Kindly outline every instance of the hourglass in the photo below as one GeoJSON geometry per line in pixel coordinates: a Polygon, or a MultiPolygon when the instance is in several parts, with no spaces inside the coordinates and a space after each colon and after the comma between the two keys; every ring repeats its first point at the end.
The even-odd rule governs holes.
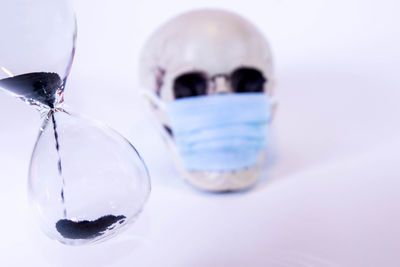
{"type": "Polygon", "coordinates": [[[29,196],[41,228],[48,236],[65,244],[76,245],[92,243],[109,238],[122,230],[138,216],[150,193],[149,174],[143,161],[133,146],[116,132],[97,122],[70,113],[64,109],[63,93],[75,52],[76,28],[75,16],[68,2],[64,0],[13,0],[2,4],[0,11],[0,24],[2,28],[0,48],[0,88],[37,108],[44,118],[32,156],[29,173],[29,196]]]}

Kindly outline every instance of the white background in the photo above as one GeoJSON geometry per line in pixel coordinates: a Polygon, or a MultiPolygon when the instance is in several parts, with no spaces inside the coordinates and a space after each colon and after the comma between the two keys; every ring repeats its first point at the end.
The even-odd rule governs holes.
{"type": "Polygon", "coordinates": [[[400,83],[398,73],[400,69],[400,31],[398,15],[400,6],[396,0],[374,1],[370,0],[302,1],[276,0],[219,0],[210,1],[178,0],[163,1],[145,0],[88,0],[75,3],[79,26],[78,50],[66,92],[66,101],[73,110],[98,119],[117,129],[132,141],[144,156],[152,174],[153,191],[142,215],[130,229],[114,239],[100,245],[85,247],[67,247],[46,238],[37,228],[29,213],[26,192],[27,171],[30,157],[40,124],[39,115],[31,108],[1,92],[0,99],[0,266],[302,266],[379,267],[400,266],[400,119],[400,83]],[[274,52],[280,105],[275,122],[278,159],[255,188],[247,192],[221,195],[200,192],[180,179],[159,136],[150,125],[138,92],[137,65],[138,54],[144,41],[155,28],[168,19],[186,10],[207,6],[224,8],[238,12],[252,21],[267,35],[274,52]]]}

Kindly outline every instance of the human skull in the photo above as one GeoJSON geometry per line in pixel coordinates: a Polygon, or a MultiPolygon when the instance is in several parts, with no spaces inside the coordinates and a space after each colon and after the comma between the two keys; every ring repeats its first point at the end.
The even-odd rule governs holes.
{"type": "Polygon", "coordinates": [[[164,137],[172,150],[175,163],[185,179],[199,188],[211,191],[231,191],[244,189],[254,184],[259,176],[263,163],[265,151],[260,153],[258,165],[244,169],[229,171],[194,171],[186,170],[181,164],[179,154],[174,143],[174,139],[167,114],[162,107],[162,102],[176,101],[175,99],[185,97],[189,92],[179,92],[178,79],[196,79],[197,75],[190,75],[200,73],[214,78],[212,86],[207,86],[207,90],[197,90],[188,96],[227,93],[236,93],[222,76],[237,71],[251,71],[250,75],[262,74],[265,79],[261,90],[271,96],[273,92],[272,61],[271,53],[267,41],[258,29],[248,21],[236,14],[227,11],[206,9],[193,11],[181,15],[169,21],[154,32],[145,45],[140,59],[140,75],[142,84],[153,97],[147,97],[164,133],[164,137]]]}

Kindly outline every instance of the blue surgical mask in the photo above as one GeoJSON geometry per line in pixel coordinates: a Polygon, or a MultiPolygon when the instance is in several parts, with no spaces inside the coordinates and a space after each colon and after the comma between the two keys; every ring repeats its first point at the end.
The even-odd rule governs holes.
{"type": "Polygon", "coordinates": [[[166,109],[175,142],[185,169],[195,171],[232,171],[254,166],[258,164],[260,152],[266,147],[268,128],[271,117],[271,107],[268,95],[263,93],[235,93],[233,94],[223,94],[189,97],[179,99],[166,103],[166,109]]]}

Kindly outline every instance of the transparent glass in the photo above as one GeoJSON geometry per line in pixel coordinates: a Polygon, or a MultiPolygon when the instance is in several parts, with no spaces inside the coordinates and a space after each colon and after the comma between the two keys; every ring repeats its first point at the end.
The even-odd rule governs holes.
{"type": "Polygon", "coordinates": [[[140,155],[128,141],[113,130],[97,122],[70,113],[64,109],[64,90],[74,57],[76,37],[76,22],[74,13],[67,0],[14,0],[3,3],[0,12],[0,23],[2,27],[2,41],[0,45],[0,88],[37,108],[44,120],[32,155],[29,174],[29,195],[42,230],[51,238],[70,245],[79,245],[97,242],[113,236],[132,222],[141,211],[150,193],[150,183],[148,171],[140,155]]]}
{"type": "Polygon", "coordinates": [[[1,39],[0,50],[0,86],[31,104],[38,105],[45,105],[54,107],[56,103],[62,102],[62,93],[71,67],[75,52],[76,30],[76,21],[74,13],[69,2],[62,0],[13,0],[2,3],[0,10],[1,39]]]}
{"type": "Polygon", "coordinates": [[[70,115],[65,111],[61,110],[54,113],[54,121],[52,113],[48,114],[43,123],[32,157],[29,178],[29,192],[35,206],[42,229],[48,236],[67,244],[80,244],[89,241],[96,241],[112,235],[118,231],[121,227],[133,221],[140,212],[147,198],[149,191],[148,173],[140,156],[127,140],[121,137],[114,131],[96,122],[88,120],[76,115],[70,115]],[[54,128],[58,135],[56,140],[54,128]]]}

